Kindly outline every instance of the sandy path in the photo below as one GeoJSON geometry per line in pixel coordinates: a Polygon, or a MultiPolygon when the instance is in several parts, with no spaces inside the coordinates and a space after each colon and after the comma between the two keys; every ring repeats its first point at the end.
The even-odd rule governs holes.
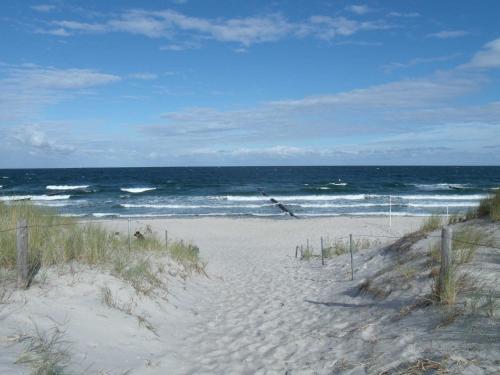
{"type": "MultiPolygon", "coordinates": [[[[158,231],[168,227],[170,236],[191,240],[200,246],[202,257],[207,260],[210,279],[198,280],[204,285],[197,290],[197,302],[193,308],[197,314],[188,314],[178,327],[182,327],[179,336],[157,360],[155,367],[160,374],[165,367],[177,373],[285,373],[288,369],[327,372],[342,365],[340,359],[348,360],[352,350],[369,353],[371,349],[370,332],[366,332],[343,348],[341,335],[355,327],[347,327],[351,310],[361,302],[344,293],[354,284],[349,279],[350,268],[347,257],[342,257],[324,267],[317,261],[299,262],[293,256],[295,245],[309,240],[318,249],[320,236],[343,236],[351,232],[375,235],[386,234],[401,234],[417,227],[421,218],[398,218],[390,229],[385,218],[331,218],[309,220],[260,220],[246,219],[236,220],[214,219],[184,220],[151,220],[146,222],[158,231]]],[[[363,311],[367,321],[384,313],[378,308],[372,312],[369,305],[363,311]]],[[[110,224],[123,231],[126,223],[114,222],[110,224]]],[[[366,264],[357,264],[361,274],[366,264]]],[[[135,222],[134,227],[143,223],[135,222]]]]}

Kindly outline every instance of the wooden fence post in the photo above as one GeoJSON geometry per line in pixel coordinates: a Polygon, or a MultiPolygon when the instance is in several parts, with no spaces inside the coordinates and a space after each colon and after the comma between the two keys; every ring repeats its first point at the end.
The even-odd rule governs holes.
{"type": "Polygon", "coordinates": [[[322,265],[325,265],[324,258],[324,248],[323,237],[321,237],[321,255],[322,265]]]}
{"type": "Polygon", "coordinates": [[[165,230],[165,238],[166,250],[168,250],[168,230],[165,230]]]}
{"type": "Polygon", "coordinates": [[[454,294],[454,290],[449,290],[450,288],[453,289],[453,282],[449,277],[453,277],[453,273],[452,266],[453,268],[452,249],[452,229],[448,227],[443,227],[442,231],[441,246],[441,264],[439,278],[438,288],[440,299],[445,300],[449,300],[449,297],[454,294]]]}
{"type": "Polygon", "coordinates": [[[295,251],[295,257],[296,259],[298,255],[298,251],[299,247],[297,244],[295,251]]]}
{"type": "Polygon", "coordinates": [[[16,241],[17,259],[17,288],[27,288],[28,284],[28,230],[27,223],[26,219],[20,219],[17,223],[17,237],[16,241]]]}
{"type": "Polygon", "coordinates": [[[350,234],[349,237],[350,256],[351,260],[351,280],[354,280],[354,275],[353,258],[353,245],[352,234],[350,234]]]}

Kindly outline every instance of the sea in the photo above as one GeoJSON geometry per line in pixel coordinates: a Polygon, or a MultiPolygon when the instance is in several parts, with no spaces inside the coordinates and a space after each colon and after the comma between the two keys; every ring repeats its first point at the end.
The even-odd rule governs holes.
{"type": "Polygon", "coordinates": [[[7,204],[21,200],[28,200],[36,205],[48,207],[65,216],[102,218],[121,217],[179,217],[220,216],[285,217],[290,215],[283,208],[299,217],[386,215],[421,216],[433,214],[448,215],[463,213],[478,205],[479,201],[500,187],[500,167],[480,166],[445,166],[439,167],[417,166],[352,166],[312,167],[179,167],[145,168],[86,168],[64,169],[0,169],[0,202],[7,204]]]}

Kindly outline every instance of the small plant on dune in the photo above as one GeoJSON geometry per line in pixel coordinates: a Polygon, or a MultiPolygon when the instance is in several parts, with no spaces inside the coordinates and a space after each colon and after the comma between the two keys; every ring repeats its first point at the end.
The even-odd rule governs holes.
{"type": "Polygon", "coordinates": [[[307,248],[303,250],[301,254],[301,259],[304,260],[308,261],[314,257],[313,250],[311,248],[307,248]]]}
{"type": "Polygon", "coordinates": [[[475,292],[471,297],[466,305],[468,306],[468,313],[477,316],[484,315],[490,318],[495,318],[500,307],[499,297],[491,290],[481,290],[475,292]]]}
{"type": "MultiPolygon", "coordinates": [[[[338,240],[332,243],[328,240],[325,240],[323,254],[325,258],[330,258],[344,254],[348,253],[350,250],[350,240],[338,240]]],[[[379,240],[371,241],[365,237],[361,239],[357,239],[353,241],[353,251],[358,251],[382,244],[379,240]]]]}
{"type": "Polygon", "coordinates": [[[127,282],[131,284],[134,289],[139,293],[147,295],[153,290],[164,285],[163,281],[161,280],[153,270],[151,263],[149,259],[140,258],[134,259],[131,256],[128,260],[121,262],[116,262],[113,270],[115,275],[127,282]]]}
{"type": "Polygon", "coordinates": [[[458,264],[462,264],[470,262],[478,248],[478,244],[489,245],[493,245],[492,237],[482,229],[470,227],[463,227],[453,232],[453,246],[455,262],[458,264]]]}
{"type": "Polygon", "coordinates": [[[425,233],[428,233],[438,229],[442,227],[442,218],[436,215],[429,216],[422,224],[419,230],[425,233]]]}
{"type": "Polygon", "coordinates": [[[63,375],[71,360],[71,356],[69,350],[70,345],[64,338],[65,333],[56,326],[46,332],[42,332],[36,325],[32,334],[21,336],[20,341],[25,347],[24,351],[15,363],[30,366],[33,375],[63,375]]]}
{"type": "Polygon", "coordinates": [[[175,260],[183,265],[190,272],[195,272],[205,274],[205,270],[206,264],[201,261],[199,255],[199,248],[191,243],[187,243],[181,240],[182,241],[177,241],[169,242],[167,250],[171,257],[175,260]]]}

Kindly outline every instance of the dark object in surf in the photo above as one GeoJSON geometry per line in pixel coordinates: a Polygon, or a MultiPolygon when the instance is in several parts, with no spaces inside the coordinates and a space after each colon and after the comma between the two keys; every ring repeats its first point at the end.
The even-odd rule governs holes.
{"type": "Polygon", "coordinates": [[[136,239],[141,240],[145,240],[145,236],[139,231],[137,231],[134,233],[134,237],[136,237],[136,239]]]}
{"type": "Polygon", "coordinates": [[[297,218],[297,216],[281,203],[275,199],[269,196],[268,194],[261,190],[259,190],[262,195],[269,198],[272,203],[276,205],[279,209],[293,217],[297,218]]]}

